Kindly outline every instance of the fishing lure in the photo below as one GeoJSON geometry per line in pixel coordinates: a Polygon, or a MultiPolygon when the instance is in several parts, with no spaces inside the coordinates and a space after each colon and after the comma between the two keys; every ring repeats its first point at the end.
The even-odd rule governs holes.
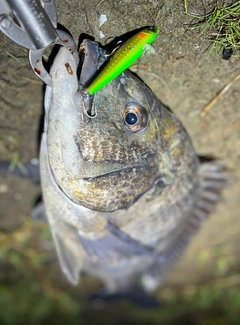
{"type": "Polygon", "coordinates": [[[147,44],[151,44],[154,40],[158,34],[160,29],[159,27],[150,27],[141,31],[132,37],[123,44],[114,54],[110,60],[107,64],[103,69],[86,89],[89,94],[92,95],[98,91],[114,79],[121,73],[125,70],[142,55],[147,44]]]}

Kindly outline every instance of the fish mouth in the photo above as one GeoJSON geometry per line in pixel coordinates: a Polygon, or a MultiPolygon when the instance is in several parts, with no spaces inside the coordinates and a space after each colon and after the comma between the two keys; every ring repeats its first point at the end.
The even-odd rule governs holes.
{"type": "Polygon", "coordinates": [[[106,59],[106,51],[99,47],[99,44],[95,42],[88,39],[84,39],[80,46],[79,51],[80,62],[79,66],[80,74],[79,83],[85,88],[87,87],[95,76],[96,72],[106,59]]]}
{"type": "Polygon", "coordinates": [[[58,115],[59,109],[56,107],[56,122],[58,132],[56,138],[59,156],[56,159],[56,167],[52,169],[59,183],[61,183],[61,176],[63,172],[57,172],[59,158],[62,163],[62,168],[65,174],[74,179],[89,179],[104,177],[108,177],[108,175],[121,172],[142,165],[142,161],[122,161],[115,159],[111,155],[105,159],[105,155],[101,158],[94,158],[95,152],[99,150],[99,145],[94,144],[101,136],[102,130],[98,128],[94,127],[98,122],[98,118],[94,119],[92,112],[97,105],[94,104],[95,95],[83,98],[80,87],[82,84],[83,90],[85,86],[94,75],[99,67],[105,60],[105,51],[101,49],[97,43],[87,39],[82,42],[80,49],[80,62],[79,67],[75,67],[75,71],[80,72],[75,74],[75,83],[73,92],[69,91],[68,83],[64,90],[67,94],[66,99],[66,105],[62,104],[64,110],[60,121],[58,115]],[[95,130],[99,130],[99,134],[95,130]],[[91,156],[91,150],[93,153],[91,156]]]}
{"type": "Polygon", "coordinates": [[[78,67],[79,83],[80,98],[77,97],[77,101],[82,101],[83,103],[85,115],[89,118],[93,118],[97,116],[93,106],[93,96],[88,93],[87,87],[92,81],[95,77],[98,69],[103,64],[106,59],[106,51],[101,48],[98,43],[95,42],[88,39],[84,39],[81,44],[79,50],[79,58],[80,58],[78,67]]]}

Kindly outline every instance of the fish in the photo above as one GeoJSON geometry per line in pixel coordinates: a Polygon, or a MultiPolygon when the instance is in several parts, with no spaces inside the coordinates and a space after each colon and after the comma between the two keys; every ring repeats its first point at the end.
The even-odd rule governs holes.
{"type": "Polygon", "coordinates": [[[62,271],[72,285],[77,285],[82,274],[87,274],[97,277],[103,282],[108,293],[124,292],[135,286],[141,281],[143,289],[149,292],[154,290],[162,283],[164,276],[184,252],[191,239],[214,208],[221,199],[221,190],[225,187],[228,177],[225,171],[225,167],[214,162],[202,163],[194,150],[190,137],[180,121],[153,93],[137,76],[126,70],[92,96],[86,93],[86,86],[106,58],[104,50],[95,42],[85,39],[81,45],[80,65],[68,48],[61,47],[56,56],[50,71],[53,87],[47,86],[45,96],[45,123],[41,141],[40,158],[41,183],[46,215],[51,229],[62,271]]]}

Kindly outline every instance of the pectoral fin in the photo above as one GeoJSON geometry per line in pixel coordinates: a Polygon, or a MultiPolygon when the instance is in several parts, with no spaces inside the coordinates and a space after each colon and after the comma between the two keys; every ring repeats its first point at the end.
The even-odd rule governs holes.
{"type": "Polygon", "coordinates": [[[80,239],[85,250],[90,257],[97,257],[104,260],[108,260],[117,261],[134,256],[154,256],[153,251],[136,240],[132,238],[123,232],[111,223],[108,223],[103,236],[95,239],[90,239],[86,238],[79,233],[80,239]]]}

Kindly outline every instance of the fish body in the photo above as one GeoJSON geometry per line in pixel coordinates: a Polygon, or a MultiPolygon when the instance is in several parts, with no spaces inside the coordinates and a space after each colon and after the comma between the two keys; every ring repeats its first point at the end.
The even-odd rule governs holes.
{"type": "Polygon", "coordinates": [[[110,60],[100,73],[96,77],[87,88],[88,94],[92,95],[102,88],[130,66],[132,64],[143,54],[146,44],[151,44],[154,40],[158,34],[160,29],[157,27],[149,27],[139,32],[124,43],[113,55],[110,60]]]}
{"type": "Polygon", "coordinates": [[[99,55],[100,51],[96,43],[90,41],[85,43],[86,51],[90,43],[92,47],[82,68],[84,82],[77,77],[77,64],[71,53],[65,48],[61,48],[51,68],[52,88],[47,87],[45,98],[45,128],[42,138],[40,158],[41,180],[46,212],[56,246],[62,269],[71,283],[76,284],[82,271],[101,278],[110,292],[123,291],[142,277],[144,286],[154,290],[161,281],[164,274],[181,254],[195,232],[219,199],[219,193],[226,180],[222,167],[212,164],[201,165],[198,157],[194,151],[190,137],[176,116],[162,104],[145,84],[127,70],[95,94],[87,104],[97,113],[93,119],[86,112],[86,98],[78,87],[94,74],[95,64],[89,58],[99,55]],[[87,77],[87,71],[91,71],[87,77]]]}

